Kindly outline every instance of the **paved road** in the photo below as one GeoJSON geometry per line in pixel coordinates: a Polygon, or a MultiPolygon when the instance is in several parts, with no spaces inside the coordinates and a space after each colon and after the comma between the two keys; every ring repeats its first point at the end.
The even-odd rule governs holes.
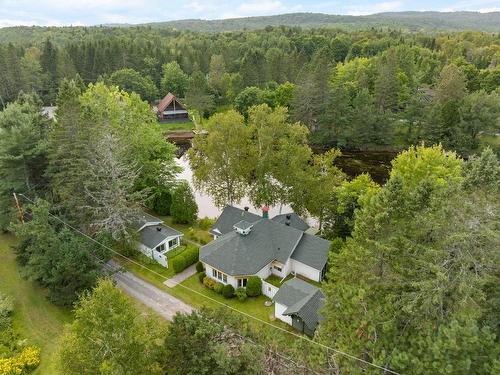
{"type": "MultiPolygon", "coordinates": [[[[123,271],[115,272],[113,276],[117,286],[129,295],[145,305],[151,308],[167,320],[172,320],[174,315],[178,312],[189,313],[193,310],[191,306],[188,305],[164,291],[144,281],[130,272],[126,271],[122,270],[123,271]]],[[[120,265],[112,260],[107,264],[116,269],[120,269],[120,265]]]]}
{"type": "Polygon", "coordinates": [[[177,274],[171,278],[165,281],[163,284],[171,288],[182,282],[196,273],[196,264],[192,265],[181,272],[177,274]]]}

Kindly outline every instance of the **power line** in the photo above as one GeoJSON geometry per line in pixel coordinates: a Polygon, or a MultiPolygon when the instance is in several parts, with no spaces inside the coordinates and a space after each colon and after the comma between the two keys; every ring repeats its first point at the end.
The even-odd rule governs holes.
{"type": "MultiPolygon", "coordinates": [[[[364,364],[383,370],[386,373],[397,375],[402,375],[402,374],[384,367],[362,359],[350,354],[313,340],[305,336],[292,332],[256,317],[217,300],[179,283],[177,285],[198,295],[242,315],[290,335],[306,341],[327,350],[330,350],[335,353],[357,361],[364,364]]],[[[104,244],[100,242],[61,219],[55,215],[49,212],[50,215],[68,227],[99,245],[130,262],[156,275],[165,280],[169,279],[163,275],[124,255],[104,244]]],[[[36,203],[33,200],[21,193],[18,196],[22,196],[32,203],[36,203]]]]}

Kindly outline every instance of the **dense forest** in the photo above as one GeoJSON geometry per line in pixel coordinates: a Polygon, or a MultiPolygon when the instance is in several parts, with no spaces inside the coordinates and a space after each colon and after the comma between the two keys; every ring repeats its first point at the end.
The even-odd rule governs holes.
{"type": "Polygon", "coordinates": [[[147,27],[127,28],[57,28],[36,36],[29,42],[23,42],[24,28],[16,29],[12,42],[0,44],[0,96],[5,103],[15,100],[20,92],[36,92],[46,105],[54,104],[59,83],[65,78],[80,77],[84,83],[103,81],[140,94],[143,100],[152,102],[170,91],[184,99],[190,108],[207,117],[223,108],[233,107],[246,116],[249,106],[265,103],[271,107],[288,106],[292,119],[306,124],[311,132],[311,142],[321,146],[361,149],[388,148],[397,150],[422,141],[432,144],[440,142],[466,156],[478,149],[480,135],[498,132],[500,69],[498,64],[500,44],[498,35],[478,32],[443,33],[436,35],[375,30],[348,32],[331,29],[303,30],[299,28],[269,27],[263,30],[210,34],[147,27]]]}
{"type": "MultiPolygon", "coordinates": [[[[41,287],[52,304],[75,310],[58,343],[54,362],[59,374],[382,374],[496,374],[500,371],[498,322],[500,169],[496,137],[500,123],[500,38],[498,34],[468,31],[433,34],[376,29],[353,31],[269,26],[262,30],[204,33],[151,27],[31,28],[8,29],[0,39],[0,230],[16,237],[13,249],[20,274],[41,287]],[[169,216],[187,238],[195,229],[206,233],[211,220],[198,218],[191,185],[179,180],[175,146],[168,141],[150,106],[169,91],[181,99],[206,132],[197,132],[187,156],[193,172],[194,187],[209,195],[218,207],[239,204],[245,195],[255,207],[286,204],[299,214],[316,218],[320,236],[332,241],[325,279],[320,285],[325,297],[319,327],[311,340],[267,321],[255,320],[252,311],[234,309],[234,294],[222,297],[204,289],[193,297],[185,289],[166,288],[161,273],[151,274],[149,257],[142,264],[137,245],[138,231],[130,224],[146,211],[169,216]],[[151,285],[157,285],[197,308],[192,314],[177,314],[169,325],[141,309],[113,285],[109,261],[114,253],[115,259],[135,259],[131,271],[151,285]],[[351,178],[334,164],[343,149],[397,151],[386,183],[378,184],[367,173],[351,178]],[[54,122],[40,110],[49,105],[56,106],[54,122]],[[215,298],[224,298],[225,309],[213,310],[215,298]]],[[[0,362],[0,374],[27,373],[39,364],[39,349],[18,341],[11,297],[0,296],[0,362]]],[[[191,287],[202,287],[202,268],[191,287]]],[[[190,239],[190,246],[203,245],[190,239]]]]}

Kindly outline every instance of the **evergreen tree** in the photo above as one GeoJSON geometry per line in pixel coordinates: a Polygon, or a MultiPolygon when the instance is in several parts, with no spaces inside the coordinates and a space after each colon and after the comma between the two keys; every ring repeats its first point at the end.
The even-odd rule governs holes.
{"type": "Polygon", "coordinates": [[[196,221],[198,212],[198,207],[195,200],[192,190],[187,182],[183,181],[174,189],[172,196],[172,203],[170,209],[170,213],[174,222],[179,223],[188,224],[192,224],[196,221]]]}

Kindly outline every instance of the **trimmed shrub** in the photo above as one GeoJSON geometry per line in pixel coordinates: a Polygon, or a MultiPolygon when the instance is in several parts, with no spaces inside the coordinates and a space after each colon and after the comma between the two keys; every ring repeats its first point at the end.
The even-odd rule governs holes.
{"type": "Polygon", "coordinates": [[[245,301],[247,298],[247,293],[245,288],[237,288],[234,293],[238,300],[241,301],[245,301]]]}
{"type": "Polygon", "coordinates": [[[199,260],[196,265],[196,271],[199,273],[204,271],[204,267],[202,263],[199,260]]]}
{"type": "Polygon", "coordinates": [[[198,274],[198,278],[201,284],[202,282],[203,284],[203,281],[206,276],[205,272],[201,272],[198,274]]]}
{"type": "Polygon", "coordinates": [[[207,276],[205,276],[203,280],[203,284],[210,289],[212,289],[213,290],[217,282],[209,277],[207,276]]]}
{"type": "Polygon", "coordinates": [[[186,258],[183,256],[185,255],[180,254],[173,258],[172,258],[171,262],[175,273],[179,273],[183,271],[186,267],[186,258]]]}
{"type": "Polygon", "coordinates": [[[230,284],[226,284],[228,285],[223,286],[222,295],[226,298],[228,299],[233,297],[234,295],[234,287],[230,284]]]}
{"type": "Polygon", "coordinates": [[[193,245],[189,245],[186,249],[182,254],[186,259],[186,267],[187,267],[197,262],[199,258],[199,248],[193,245]]]}
{"type": "Polygon", "coordinates": [[[253,276],[248,279],[246,287],[246,292],[249,297],[255,297],[261,295],[262,291],[262,282],[260,278],[256,276],[253,276]]]}
{"type": "Polygon", "coordinates": [[[219,282],[216,282],[215,287],[214,285],[214,290],[216,293],[221,294],[223,293],[224,286],[225,285],[219,282]]]}

